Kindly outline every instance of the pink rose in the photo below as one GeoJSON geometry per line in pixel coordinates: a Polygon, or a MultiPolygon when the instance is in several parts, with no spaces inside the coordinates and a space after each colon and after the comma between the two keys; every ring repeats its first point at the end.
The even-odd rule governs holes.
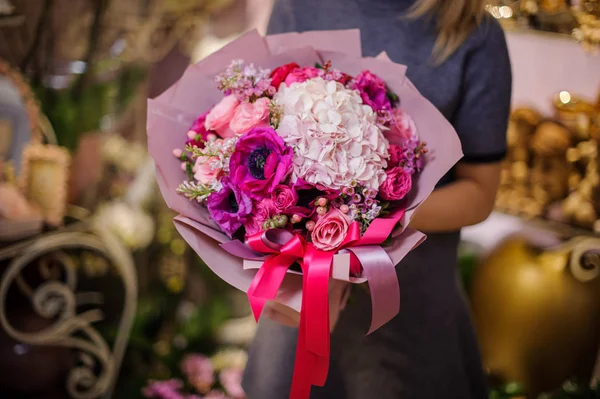
{"type": "Polygon", "coordinates": [[[295,207],[298,201],[298,195],[295,190],[288,186],[284,185],[277,185],[271,195],[272,200],[275,207],[278,211],[284,213],[288,213],[292,207],[295,207]]]}
{"type": "Polygon", "coordinates": [[[270,99],[264,97],[257,100],[253,103],[248,102],[244,102],[237,107],[229,125],[230,129],[236,134],[242,134],[247,132],[251,129],[258,126],[262,123],[265,123],[270,113],[269,109],[270,99]]]}
{"type": "Polygon", "coordinates": [[[196,162],[193,168],[194,178],[200,183],[205,184],[209,184],[217,178],[221,171],[220,169],[214,169],[211,165],[213,162],[218,160],[218,157],[209,157],[201,156],[196,159],[196,162]]]}
{"type": "Polygon", "coordinates": [[[399,166],[386,171],[387,176],[383,183],[379,188],[379,194],[384,200],[395,201],[403,199],[411,189],[412,183],[411,174],[399,166]]]}
{"type": "Polygon", "coordinates": [[[389,130],[384,132],[385,138],[392,144],[400,145],[406,141],[417,137],[417,131],[416,126],[412,118],[406,113],[398,108],[392,109],[392,122],[389,130]]]}
{"type": "Polygon", "coordinates": [[[300,68],[293,70],[289,73],[285,79],[284,83],[288,86],[295,82],[301,83],[309,79],[319,76],[319,69],[312,67],[303,67],[305,68],[300,68]]]}
{"type": "Polygon", "coordinates": [[[246,231],[246,235],[252,235],[257,233],[263,231],[263,223],[271,218],[277,214],[277,209],[274,205],[273,201],[269,199],[265,199],[265,200],[253,202],[252,213],[244,224],[246,231]]]}
{"type": "Polygon", "coordinates": [[[337,249],[342,244],[348,233],[350,223],[348,217],[338,210],[337,209],[333,209],[321,218],[314,227],[311,233],[312,244],[318,249],[325,251],[329,251],[337,249]]]}
{"type": "Polygon", "coordinates": [[[212,108],[206,117],[205,122],[205,128],[208,130],[214,130],[220,137],[225,138],[233,137],[235,133],[230,130],[229,125],[240,102],[234,95],[228,95],[222,99],[219,103],[212,108]]]}

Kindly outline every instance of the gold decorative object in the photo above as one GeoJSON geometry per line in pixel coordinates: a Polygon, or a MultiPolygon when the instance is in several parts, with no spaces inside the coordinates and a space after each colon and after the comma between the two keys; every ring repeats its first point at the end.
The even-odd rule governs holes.
{"type": "MultiPolygon", "coordinates": [[[[23,75],[1,58],[0,59],[0,75],[9,80],[19,94],[24,105],[29,121],[29,125],[31,133],[31,143],[42,143],[43,139],[43,129],[46,125],[37,100],[29,85],[23,75]]],[[[10,127],[5,125],[4,127],[0,127],[0,134],[3,136],[10,127]]],[[[2,150],[3,147],[0,143],[0,158],[2,155],[2,150]]]]}
{"type": "Polygon", "coordinates": [[[600,213],[600,179],[599,168],[600,138],[600,105],[590,103],[564,90],[555,97],[554,102],[556,111],[555,119],[545,119],[534,110],[527,108],[517,108],[512,112],[507,134],[508,154],[503,166],[501,184],[496,204],[497,210],[529,218],[548,218],[561,223],[567,223],[598,232],[600,213]]]}
{"type": "MultiPolygon", "coordinates": [[[[70,369],[63,384],[70,398],[81,399],[110,398],[119,370],[135,315],[137,292],[137,281],[133,259],[114,237],[103,231],[91,231],[84,225],[77,227],[72,226],[0,249],[0,326],[5,336],[21,347],[44,348],[48,351],[52,348],[65,348],[59,354],[70,369]],[[78,286],[78,268],[75,259],[81,251],[104,259],[116,271],[123,288],[124,298],[113,344],[109,345],[94,325],[104,318],[103,306],[105,293],[113,296],[114,292],[82,292],[78,286]],[[13,305],[17,293],[31,306],[16,313],[8,302],[9,294],[13,305]],[[34,286],[22,276],[38,275],[42,282],[34,286]],[[25,317],[37,321],[41,328],[32,327],[31,323],[17,323],[25,317]],[[69,357],[72,352],[75,356],[72,363],[69,357]]],[[[10,363],[10,359],[3,356],[0,362],[4,376],[9,368],[14,375],[16,369],[22,368],[23,361],[10,363]]],[[[39,378],[28,364],[21,374],[34,379],[39,378]]],[[[60,373],[50,373],[55,377],[59,377],[60,373]]],[[[51,367],[62,367],[53,363],[51,367]]]]}
{"type": "Polygon", "coordinates": [[[23,153],[23,163],[21,179],[21,186],[23,191],[28,199],[39,206],[45,219],[48,224],[56,226],[61,224],[66,211],[70,158],[68,151],[61,147],[50,145],[31,145],[26,147],[23,153]]]}
{"type": "Polygon", "coordinates": [[[581,11],[576,13],[575,15],[580,26],[573,31],[573,35],[583,46],[585,51],[589,52],[596,55],[600,54],[600,2],[596,2],[596,12],[599,14],[594,14],[594,8],[592,8],[588,11],[581,11]]]}
{"type": "Polygon", "coordinates": [[[38,0],[21,0],[14,4],[16,12],[24,16],[25,22],[18,26],[0,27],[0,54],[5,54],[9,61],[15,65],[40,66],[47,71],[50,66],[46,64],[46,60],[77,60],[84,62],[103,60],[120,57],[116,64],[107,65],[108,68],[119,67],[119,62],[155,62],[163,57],[177,45],[185,52],[189,54],[190,46],[198,41],[203,32],[201,28],[208,18],[230,6],[234,0],[101,0],[96,1],[80,0],[57,0],[42,3],[38,0]],[[38,50],[35,55],[27,53],[32,49],[38,50]],[[37,38],[33,33],[38,29],[37,38]],[[89,58],[93,52],[94,60],[89,58]]]}
{"type": "Polygon", "coordinates": [[[491,374],[506,382],[521,382],[532,395],[557,388],[566,380],[574,377],[590,382],[600,344],[600,237],[575,238],[555,248],[545,249],[534,246],[524,237],[512,237],[496,248],[476,270],[472,285],[472,301],[475,321],[485,364],[491,374]]]}

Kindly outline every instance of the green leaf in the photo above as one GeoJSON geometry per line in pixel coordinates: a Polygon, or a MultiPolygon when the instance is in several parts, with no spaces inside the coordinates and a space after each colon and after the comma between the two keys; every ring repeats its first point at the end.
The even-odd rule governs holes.
{"type": "Polygon", "coordinates": [[[320,63],[316,62],[315,65],[315,67],[319,69],[323,69],[323,67],[320,63]]]}

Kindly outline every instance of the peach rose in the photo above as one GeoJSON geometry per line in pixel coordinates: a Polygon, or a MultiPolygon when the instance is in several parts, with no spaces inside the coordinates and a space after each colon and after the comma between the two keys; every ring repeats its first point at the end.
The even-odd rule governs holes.
{"type": "Polygon", "coordinates": [[[237,134],[243,134],[265,122],[269,116],[269,106],[270,100],[264,97],[257,100],[253,103],[245,102],[238,106],[230,122],[229,126],[232,131],[237,134]]]}
{"type": "Polygon", "coordinates": [[[211,167],[212,162],[218,160],[218,157],[206,157],[202,156],[197,158],[193,170],[194,174],[194,178],[200,183],[205,184],[209,184],[215,180],[218,176],[220,172],[220,169],[215,169],[211,167]]]}
{"type": "Polygon", "coordinates": [[[235,133],[231,131],[229,125],[240,103],[236,97],[232,95],[229,95],[225,97],[216,105],[211,109],[206,117],[205,124],[205,129],[215,131],[220,137],[225,138],[233,137],[235,133]]]}
{"type": "Polygon", "coordinates": [[[316,224],[311,233],[311,239],[314,246],[319,249],[325,251],[329,251],[337,249],[342,244],[348,233],[350,222],[347,216],[338,210],[337,209],[333,209],[321,218],[316,224]]]}

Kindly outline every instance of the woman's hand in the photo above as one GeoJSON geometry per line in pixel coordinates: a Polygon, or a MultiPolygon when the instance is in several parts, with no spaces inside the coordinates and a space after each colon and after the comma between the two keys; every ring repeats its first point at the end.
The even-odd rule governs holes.
{"type": "MultiPolygon", "coordinates": [[[[347,302],[351,288],[350,283],[337,280],[330,280],[329,285],[329,303],[330,329],[332,332],[339,318],[340,313],[344,308],[347,302]]],[[[277,303],[273,301],[268,301],[263,310],[263,316],[284,325],[297,328],[300,321],[300,314],[286,306],[277,303]]]]}
{"type": "Polygon", "coordinates": [[[501,162],[496,163],[476,164],[461,163],[457,164],[454,170],[455,181],[433,192],[418,209],[410,223],[410,227],[428,233],[456,231],[463,227],[476,224],[485,220],[493,209],[496,195],[500,180],[501,162]]]}

